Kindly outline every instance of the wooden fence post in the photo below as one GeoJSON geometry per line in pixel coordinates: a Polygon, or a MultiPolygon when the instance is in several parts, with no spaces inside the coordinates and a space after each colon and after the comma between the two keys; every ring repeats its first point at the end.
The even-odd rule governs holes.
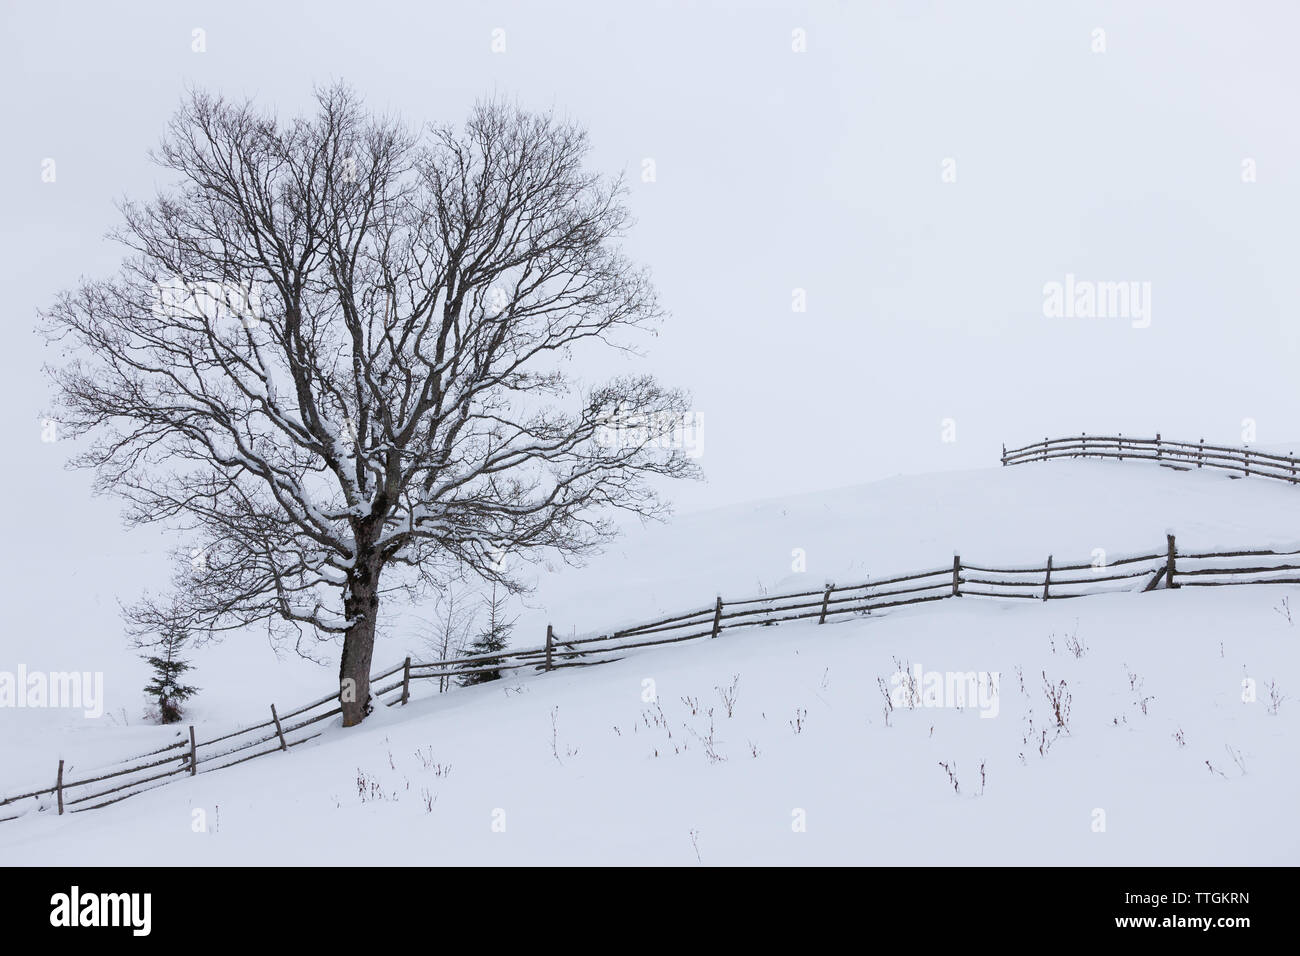
{"type": "Polygon", "coordinates": [[[1290,461],[1291,475],[1291,482],[1296,483],[1296,460],[1293,452],[1289,451],[1288,453],[1288,457],[1290,461]]]}
{"type": "Polygon", "coordinates": [[[409,655],[405,659],[403,669],[403,687],[401,701],[403,706],[409,701],[409,688],[411,659],[409,655]]]}
{"type": "Polygon", "coordinates": [[[273,720],[280,742],[280,747],[282,751],[287,751],[287,746],[279,719],[276,710],[275,705],[271,703],[271,709],[273,720]]]}
{"type": "Polygon", "coordinates": [[[1081,436],[1081,446],[1080,457],[1087,458],[1086,431],[1081,436]]]}
{"type": "Polygon", "coordinates": [[[1116,457],[1118,461],[1123,459],[1123,442],[1122,433],[1118,434],[1117,447],[1117,453],[1116,457]]]}
{"type": "Polygon", "coordinates": [[[1050,554],[1047,560],[1045,580],[1042,599],[1044,601],[1048,600],[1049,594],[1050,579],[1053,559],[1050,554]]]}
{"type": "Polygon", "coordinates": [[[553,630],[552,625],[548,624],[546,637],[545,652],[546,657],[545,670],[549,671],[553,669],[552,657],[553,651],[553,630]]]}
{"type": "Polygon", "coordinates": [[[195,731],[193,725],[189,725],[191,767],[190,768],[191,776],[196,775],[197,765],[195,731]]]}
{"type": "Polygon", "coordinates": [[[1204,439],[1202,438],[1199,442],[1197,460],[1197,468],[1199,469],[1202,467],[1204,439]]]}
{"type": "Polygon", "coordinates": [[[1157,456],[1156,454],[1157,460],[1162,460],[1161,434],[1157,432],[1155,440],[1157,456]]]}
{"type": "Polygon", "coordinates": [[[1002,448],[1001,463],[1003,466],[1007,466],[1007,459],[1006,452],[1005,443],[1002,443],[1002,448]]]}
{"type": "Polygon", "coordinates": [[[960,559],[959,555],[955,554],[953,559],[952,586],[951,596],[960,596],[959,588],[960,570],[960,559]]]}
{"type": "Polygon", "coordinates": [[[58,815],[64,814],[63,786],[64,760],[60,758],[59,763],[56,787],[58,807],[58,815]]]}
{"type": "Polygon", "coordinates": [[[1250,473],[1249,468],[1249,457],[1250,453],[1249,449],[1245,449],[1243,459],[1245,468],[1244,472],[1245,476],[1249,476],[1250,473]]]}
{"type": "Polygon", "coordinates": [[[720,631],[720,625],[723,603],[721,596],[719,595],[716,600],[715,609],[715,613],[712,630],[711,638],[718,638],[720,631]]]}
{"type": "Polygon", "coordinates": [[[1176,588],[1179,586],[1173,580],[1175,572],[1175,556],[1176,552],[1175,543],[1175,537],[1172,533],[1167,535],[1166,588],[1176,588]]]}
{"type": "Polygon", "coordinates": [[[827,584],[825,589],[818,625],[824,624],[826,619],[828,608],[829,599],[834,586],[833,584],[827,584]]]}

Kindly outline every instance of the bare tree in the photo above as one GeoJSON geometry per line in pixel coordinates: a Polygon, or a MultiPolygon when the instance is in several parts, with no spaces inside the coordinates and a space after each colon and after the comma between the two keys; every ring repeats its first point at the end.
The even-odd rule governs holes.
{"type": "Polygon", "coordinates": [[[166,602],[147,597],[127,615],[136,634],[176,621],[207,636],[261,622],[306,654],[314,640],[341,639],[340,694],[345,726],[358,724],[370,710],[369,674],[381,597],[397,591],[415,594],[467,570],[515,590],[520,584],[501,570],[501,555],[539,556],[546,548],[575,561],[612,535],[614,510],[654,517],[665,511],[653,477],[693,475],[695,463],[664,439],[686,412],[686,396],[645,376],[582,387],[566,370],[568,363],[600,346],[631,350],[627,334],[653,325],[663,316],[648,276],[619,250],[629,222],[621,183],[586,171],[586,133],[573,123],[494,101],[478,105],[461,131],[437,124],[412,130],[397,120],[367,113],[354,93],[342,86],[318,91],[316,113],[282,123],[251,105],[195,92],[175,115],[153,159],[178,180],[150,203],[124,203],[117,237],[129,250],[117,275],[63,293],[41,321],[62,355],[50,370],[58,404],[51,414],[74,435],[92,439],[73,464],[96,469],[99,488],[125,496],[129,522],[169,521],[190,535],[166,602]],[[611,421],[636,423],[607,441],[611,421]]]}
{"type": "MultiPolygon", "coordinates": [[[[442,590],[436,600],[432,615],[423,621],[419,627],[425,644],[433,656],[433,660],[446,661],[451,660],[461,654],[469,640],[470,631],[475,622],[475,606],[466,603],[456,585],[448,584],[442,590]]],[[[439,693],[450,690],[452,680],[450,676],[438,677],[439,693]]]]}

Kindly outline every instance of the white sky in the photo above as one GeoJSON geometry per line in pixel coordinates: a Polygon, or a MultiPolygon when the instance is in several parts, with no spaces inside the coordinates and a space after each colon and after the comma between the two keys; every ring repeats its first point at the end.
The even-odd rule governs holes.
{"type": "Polygon", "coordinates": [[[865,482],[888,474],[996,465],[999,447],[1085,429],[1240,442],[1242,419],[1254,418],[1262,445],[1300,439],[1295,381],[1300,132],[1295,121],[1299,8],[1290,3],[685,3],[223,3],[6,3],[0,17],[0,246],[9,337],[0,359],[5,400],[3,494],[9,505],[6,587],[32,587],[33,567],[104,580],[104,594],[131,598],[144,583],[118,557],[154,547],[146,538],[117,539],[117,502],[87,496],[89,476],[61,473],[65,448],[40,443],[39,411],[47,401],[34,313],[80,276],[108,274],[121,253],[100,237],[116,222],[115,199],[151,195],[158,175],[145,159],[187,84],[256,97],[290,115],[307,105],[313,83],[341,78],[410,121],[459,121],[476,96],[501,92],[537,109],[554,106],[589,125],[596,167],[632,177],[633,253],[652,268],[670,317],[641,367],[691,391],[705,422],[704,483],[675,489],[681,510],[865,482]],[[1042,286],[1069,273],[1086,280],[1151,282],[1151,327],[1135,330],[1128,319],[1046,319],[1042,286]],[[807,289],[808,312],[792,312],[792,289],[807,289]],[[638,181],[643,158],[656,161],[657,182],[638,181]],[[942,419],[955,419],[958,441],[941,442],[942,419]],[[807,53],[792,52],[793,29],[807,30],[807,53]],[[941,163],[956,159],[957,183],[941,182],[941,163]],[[191,52],[193,28],[206,30],[206,53],[191,52]],[[56,160],[57,182],[41,182],[43,159],[56,160]],[[1245,158],[1255,160],[1258,183],[1241,182],[1245,158]],[[1093,29],[1105,29],[1106,53],[1092,53],[1093,29]],[[506,53],[491,52],[493,29],[505,30],[506,53]]]}

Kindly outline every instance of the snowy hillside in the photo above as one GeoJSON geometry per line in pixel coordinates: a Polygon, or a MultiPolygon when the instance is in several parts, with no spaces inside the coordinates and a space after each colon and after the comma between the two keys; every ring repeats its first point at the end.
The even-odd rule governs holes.
{"type": "MultiPolygon", "coordinates": [[[[0,826],[0,856],[10,863],[333,863],[341,832],[375,863],[1121,863],[1300,863],[1300,842],[1287,822],[1300,795],[1293,743],[1300,724],[1300,607],[1294,586],[1258,586],[1116,594],[1050,603],[957,600],[829,624],[802,623],[729,632],[722,639],[640,650],[610,665],[518,677],[438,696],[424,685],[405,708],[384,709],[354,731],[334,727],[313,743],[82,814],[36,813],[0,826]],[[951,688],[926,688],[931,676],[976,674],[980,692],[952,707],[951,688]],[[899,670],[922,678],[917,698],[900,691],[899,670]]],[[[519,644],[536,644],[548,622],[561,634],[606,630],[619,623],[768,591],[806,589],[945,564],[956,551],[971,562],[1072,561],[1159,550],[1169,529],[1183,547],[1295,545],[1300,539],[1300,492],[1286,484],[1112,462],[1064,462],[890,479],[863,487],[681,516],[668,525],[633,530],[587,567],[543,573],[516,634],[519,644]]],[[[59,757],[81,767],[167,743],[176,731],[142,724],[132,657],[124,650],[117,670],[106,669],[106,711],[125,710],[124,722],[52,710],[10,712],[22,729],[0,741],[4,793],[47,779],[59,757]]],[[[290,659],[268,665],[250,682],[233,646],[207,648],[198,660],[196,720],[209,734],[264,718],[270,700],[290,704],[327,692],[334,673],[290,659]]],[[[103,635],[50,633],[28,660],[52,670],[103,635]]],[[[420,646],[397,626],[375,653],[381,666],[420,646]]]]}

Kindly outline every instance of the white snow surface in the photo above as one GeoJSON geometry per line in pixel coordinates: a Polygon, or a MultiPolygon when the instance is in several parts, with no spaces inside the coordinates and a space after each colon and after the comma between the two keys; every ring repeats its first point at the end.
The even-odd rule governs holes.
{"type": "MultiPolygon", "coordinates": [[[[610,665],[530,675],[437,696],[425,685],[405,708],[383,708],[358,729],[334,727],[312,743],[81,814],[35,813],[0,826],[0,860],[7,864],[334,864],[362,849],[367,862],[390,864],[468,863],[1267,864],[1300,862],[1294,741],[1300,720],[1300,605],[1294,585],[1258,585],[1109,595],[1061,602],[952,600],[826,624],[800,623],[725,632],[721,638],[637,651],[610,665]],[[997,672],[998,715],[984,719],[975,708],[896,707],[887,723],[878,680],[890,681],[898,660],[931,672],[997,672]],[[1054,686],[1065,680],[1072,702],[1068,733],[1050,734],[1045,755],[1027,735],[1051,726],[1043,676],[1054,686]],[[1065,648],[1072,634],[1088,648],[1079,658],[1065,648]],[[736,682],[730,716],[719,692],[736,682]],[[1259,699],[1243,702],[1243,680],[1252,681],[1259,699]],[[198,809],[206,812],[206,832],[193,830],[198,809]],[[1283,696],[1274,713],[1268,687],[1283,696]]],[[[621,623],[769,592],[802,590],[950,564],[954,553],[980,564],[1087,563],[1099,547],[1110,557],[1160,551],[1170,530],[1183,550],[1296,545],[1300,540],[1300,490],[1283,483],[1129,463],[1082,461],[899,477],[862,487],[680,516],[666,525],[632,529],[589,566],[542,573],[515,635],[518,644],[534,645],[548,621],[562,634],[606,631],[621,623]],[[796,548],[806,555],[806,571],[792,570],[796,548]]],[[[162,746],[178,731],[141,722],[141,672],[132,652],[104,650],[104,631],[52,630],[9,640],[0,669],[63,670],[93,659],[105,672],[108,716],[92,721],[65,710],[0,710],[0,791],[9,795],[50,781],[61,757],[73,776],[116,757],[162,746]]],[[[334,670],[272,655],[253,637],[202,649],[194,681],[204,688],[191,713],[201,738],[266,719],[270,700],[287,707],[328,692],[334,670]]],[[[380,668],[421,647],[396,624],[375,653],[380,668]]]]}

